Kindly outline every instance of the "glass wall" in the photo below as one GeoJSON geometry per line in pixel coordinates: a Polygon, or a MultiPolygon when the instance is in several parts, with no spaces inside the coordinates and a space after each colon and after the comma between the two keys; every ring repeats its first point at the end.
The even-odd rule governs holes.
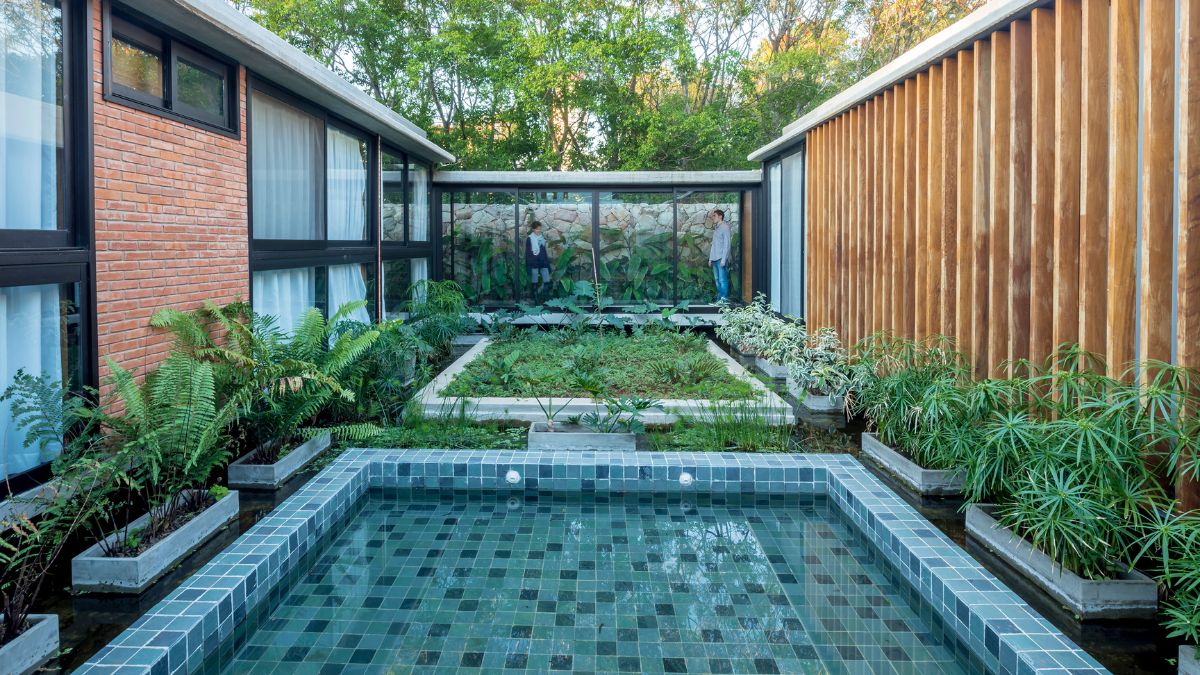
{"type": "Polygon", "coordinates": [[[442,192],[442,276],[462,285],[470,303],[479,306],[512,306],[518,303],[544,304],[548,300],[570,296],[577,282],[598,280],[603,293],[619,306],[644,303],[710,305],[718,300],[718,288],[710,259],[717,247],[729,280],[728,299],[742,298],[743,272],[742,246],[747,204],[742,190],[608,190],[482,189],[442,192]],[[549,281],[542,272],[535,278],[527,260],[535,258],[530,237],[534,221],[542,224],[538,248],[544,240],[549,281]]]}
{"type": "Polygon", "coordinates": [[[470,303],[484,305],[515,303],[518,278],[516,250],[516,192],[489,191],[455,193],[449,223],[450,229],[447,276],[458,282],[470,303]]]}
{"type": "Polygon", "coordinates": [[[521,191],[519,215],[521,246],[519,271],[522,300],[540,302],[556,297],[569,295],[576,281],[593,281],[592,222],[592,194],[588,192],[533,192],[521,191]],[[548,282],[532,259],[532,244],[529,240],[534,222],[541,222],[541,235],[547,250],[549,277],[548,282]]]}
{"type": "Polygon", "coordinates": [[[354,311],[346,319],[370,324],[375,316],[375,265],[367,262],[336,265],[305,267],[254,271],[253,276],[253,308],[256,313],[275,317],[277,326],[285,332],[291,332],[310,308],[317,308],[328,316],[347,303],[364,300],[368,302],[367,306],[354,311]]]}
{"type": "Polygon", "coordinates": [[[741,260],[740,249],[742,228],[741,215],[741,192],[682,191],[676,195],[676,214],[678,225],[678,297],[692,304],[713,303],[718,297],[712,262],[724,263],[724,271],[729,283],[726,299],[739,299],[741,294],[741,260]]]}
{"type": "Polygon", "coordinates": [[[323,194],[322,122],[319,118],[256,89],[252,94],[251,139],[251,176],[253,235],[255,239],[292,240],[318,240],[323,238],[322,198],[323,194]]]}
{"type": "Polygon", "coordinates": [[[599,224],[599,277],[607,295],[622,304],[646,302],[670,303],[675,295],[673,194],[669,192],[601,192],[599,196],[598,220],[599,224]]]}
{"type": "Polygon", "coordinates": [[[401,318],[411,300],[419,299],[420,283],[430,277],[430,258],[403,258],[384,262],[382,271],[383,283],[383,316],[387,321],[401,318]]]}
{"type": "Polygon", "coordinates": [[[769,199],[769,206],[768,210],[770,251],[769,264],[769,294],[772,306],[776,311],[780,311],[780,303],[782,280],[782,248],[780,244],[783,230],[782,221],[783,216],[782,203],[782,167],[780,162],[773,162],[768,166],[767,177],[767,188],[769,199]]]}
{"type": "Polygon", "coordinates": [[[779,303],[779,311],[797,317],[804,317],[805,233],[804,210],[804,152],[799,151],[782,159],[782,211],[780,248],[782,264],[779,303]]]}
{"type": "Polygon", "coordinates": [[[381,153],[381,239],[385,242],[402,242],[406,240],[405,228],[406,190],[404,174],[405,164],[404,154],[386,149],[381,153]]]}

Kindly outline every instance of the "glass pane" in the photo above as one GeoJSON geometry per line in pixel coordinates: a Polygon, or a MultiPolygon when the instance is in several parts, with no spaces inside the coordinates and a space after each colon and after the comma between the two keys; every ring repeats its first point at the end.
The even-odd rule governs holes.
{"type": "Polygon", "coordinates": [[[332,126],[327,128],[327,170],[328,240],[362,240],[368,238],[368,147],[366,141],[332,126]]]}
{"type": "MultiPolygon", "coordinates": [[[[75,284],[49,284],[45,285],[0,288],[0,391],[8,387],[19,370],[36,376],[46,376],[73,389],[79,386],[81,324],[75,284]]],[[[57,443],[43,448],[25,446],[25,430],[14,424],[9,403],[0,406],[0,479],[28,471],[52,460],[62,449],[57,443]]]]}
{"type": "Polygon", "coordinates": [[[331,317],[347,303],[366,300],[368,304],[353,311],[345,318],[362,323],[373,323],[374,295],[375,284],[374,275],[375,266],[371,264],[353,264],[336,265],[327,267],[327,297],[328,315],[331,317]]]}
{"type": "Polygon", "coordinates": [[[777,312],[780,308],[780,302],[782,266],[782,171],[781,164],[777,162],[770,165],[768,169],[769,213],[770,291],[771,305],[777,312]]]}
{"type": "Polygon", "coordinates": [[[383,264],[383,290],[384,316],[388,321],[398,318],[406,309],[406,303],[413,298],[413,294],[418,290],[417,284],[429,277],[429,258],[386,260],[383,264]]]}
{"type": "Polygon", "coordinates": [[[0,11],[0,40],[3,44],[0,66],[0,155],[3,190],[0,194],[0,229],[56,230],[64,227],[60,187],[63,146],[62,36],[62,18],[58,3],[41,0],[5,0],[0,11]]]}
{"type": "Polygon", "coordinates": [[[429,242],[430,212],[430,177],[428,167],[415,163],[409,163],[410,196],[411,201],[410,212],[410,240],[416,242],[429,242]]]}
{"type": "Polygon", "coordinates": [[[482,304],[513,303],[516,277],[514,194],[509,193],[487,192],[455,193],[452,218],[447,221],[452,223],[451,259],[452,267],[447,268],[450,277],[459,282],[469,303],[482,304]]]}
{"type": "Polygon", "coordinates": [[[381,197],[382,241],[404,241],[404,191],[403,174],[404,162],[403,157],[384,151],[382,155],[382,190],[381,197]]]}
{"type": "Polygon", "coordinates": [[[520,220],[521,224],[522,264],[519,269],[521,274],[522,299],[541,303],[548,299],[570,295],[574,282],[580,280],[593,281],[592,238],[592,193],[538,192],[521,192],[520,220]],[[541,223],[536,255],[534,251],[533,222],[541,223]],[[550,271],[548,279],[543,269],[550,271]],[[539,250],[544,246],[546,250],[544,254],[539,250]]]}
{"type": "Polygon", "coordinates": [[[600,264],[599,277],[607,295],[622,304],[642,302],[670,303],[673,296],[674,271],[672,263],[673,255],[673,214],[672,193],[600,193],[599,215],[600,235],[600,264]]]}
{"type": "Polygon", "coordinates": [[[726,299],[739,297],[741,262],[740,244],[741,226],[739,192],[679,192],[677,207],[678,229],[678,286],[679,298],[693,304],[713,303],[721,295],[718,290],[718,281],[728,285],[723,288],[726,299]],[[723,260],[725,264],[723,268],[719,264],[723,260]]]}
{"type": "Polygon", "coordinates": [[[323,121],[256,90],[252,95],[251,118],[252,163],[251,170],[253,234],[256,239],[312,240],[321,238],[321,197],[323,190],[321,171],[323,121]]]}
{"type": "Polygon", "coordinates": [[[125,40],[117,36],[112,37],[112,58],[111,62],[112,78],[115,83],[158,99],[163,99],[163,69],[161,55],[125,40]]]}
{"type": "Polygon", "coordinates": [[[803,164],[804,156],[802,152],[783,158],[782,221],[782,279],[780,301],[780,311],[794,316],[803,316],[804,236],[803,207],[803,164]]]}
{"type": "Polygon", "coordinates": [[[286,332],[292,331],[308,309],[316,306],[317,294],[316,284],[317,268],[308,267],[280,270],[261,271],[253,273],[253,308],[256,313],[274,317],[278,326],[286,332]]]}
{"type": "Polygon", "coordinates": [[[176,98],[179,102],[215,117],[224,119],[225,115],[224,80],[223,76],[179,58],[176,76],[177,85],[176,98]]]}

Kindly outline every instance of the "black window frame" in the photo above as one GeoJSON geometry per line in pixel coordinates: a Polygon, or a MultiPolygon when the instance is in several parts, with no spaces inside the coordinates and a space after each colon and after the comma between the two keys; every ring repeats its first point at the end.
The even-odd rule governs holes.
{"type": "Polygon", "coordinates": [[[236,139],[240,138],[240,88],[238,63],[208,50],[180,36],[173,31],[110,0],[104,0],[102,7],[102,75],[104,100],[124,105],[236,139]],[[155,46],[147,43],[160,40],[158,50],[163,71],[163,95],[161,99],[114,82],[112,74],[112,43],[114,35],[141,48],[156,51],[155,46]],[[217,75],[223,75],[223,115],[215,116],[177,100],[178,59],[182,53],[184,59],[217,75]]]}
{"type": "MultiPolygon", "coordinates": [[[[98,372],[95,282],[95,258],[93,245],[94,201],[92,123],[92,3],[87,0],[61,0],[63,39],[62,51],[63,141],[62,161],[58,183],[60,222],[57,230],[0,229],[0,287],[75,284],[79,316],[79,371],[73,374],[77,393],[82,394],[98,386],[98,372]]],[[[51,478],[50,463],[0,480],[0,499],[32,488],[51,478]]]]}

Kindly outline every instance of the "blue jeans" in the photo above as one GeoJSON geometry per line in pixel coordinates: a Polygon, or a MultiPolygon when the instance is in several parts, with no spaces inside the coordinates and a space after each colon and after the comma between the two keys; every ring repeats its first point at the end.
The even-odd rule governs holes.
{"type": "Polygon", "coordinates": [[[728,267],[721,264],[721,261],[710,261],[713,271],[714,279],[717,290],[719,300],[728,300],[729,290],[729,280],[728,267]]]}

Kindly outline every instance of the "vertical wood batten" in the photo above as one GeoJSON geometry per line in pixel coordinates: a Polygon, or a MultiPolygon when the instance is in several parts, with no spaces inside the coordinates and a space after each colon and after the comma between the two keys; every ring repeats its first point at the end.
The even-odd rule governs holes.
{"type": "Polygon", "coordinates": [[[1084,349],[1103,355],[1107,353],[1108,181],[1109,111],[1109,25],[1110,11],[1107,3],[1088,1],[1082,4],[1082,14],[1080,99],[1088,103],[1081,111],[1080,129],[1081,140],[1079,238],[1080,243],[1079,314],[1079,341],[1084,349]]]}
{"type": "Polygon", "coordinates": [[[1110,115],[1108,151],[1108,201],[1109,205],[1107,283],[1107,356],[1110,372],[1122,374],[1134,358],[1134,343],[1136,276],[1135,268],[1137,220],[1138,170],[1138,35],[1139,9],[1137,0],[1112,0],[1110,23],[1110,115]]]}
{"type": "Polygon", "coordinates": [[[1013,360],[1029,359],[1030,335],[1031,222],[1032,210],[1031,179],[1033,174],[1031,148],[1034,141],[1032,137],[1032,29],[1030,21],[1013,22],[1010,30],[1011,44],[1010,62],[1011,104],[1010,165],[1008,169],[1010,193],[1009,248],[1010,265],[1008,359],[1013,360]]]}
{"type": "MultiPolygon", "coordinates": [[[[1177,279],[1178,295],[1176,341],[1176,362],[1195,366],[1200,363],[1200,0],[1182,0],[1179,16],[1179,96],[1177,110],[1178,147],[1176,223],[1177,231],[1177,279]]],[[[1184,479],[1176,487],[1184,510],[1200,508],[1200,487],[1195,482],[1184,479]]]]}
{"type": "Polygon", "coordinates": [[[912,122],[914,147],[912,154],[913,167],[910,176],[910,190],[913,197],[913,211],[912,227],[914,248],[912,258],[914,266],[913,299],[915,312],[913,329],[916,338],[929,334],[928,308],[930,299],[927,295],[928,253],[927,193],[929,172],[927,164],[928,146],[928,93],[930,78],[929,71],[917,74],[914,93],[916,98],[912,105],[915,115],[912,122]]]}
{"type": "Polygon", "coordinates": [[[991,315],[989,284],[992,263],[990,255],[992,198],[992,153],[994,146],[991,140],[993,105],[992,74],[993,40],[978,40],[974,46],[974,79],[975,97],[973,170],[974,194],[972,251],[973,263],[972,304],[973,309],[971,347],[973,369],[976,377],[986,377],[990,372],[988,326],[991,315]]]}
{"type": "Polygon", "coordinates": [[[1047,289],[1053,298],[1053,326],[1050,347],[1055,348],[1065,342],[1078,342],[1080,321],[1080,255],[1081,99],[1082,8],[1080,0],[1060,0],[1056,10],[1055,59],[1057,63],[1055,78],[1057,94],[1054,128],[1055,146],[1054,157],[1053,271],[1052,288],[1047,289]]]}
{"type": "Polygon", "coordinates": [[[1170,361],[1172,350],[1173,225],[1172,220],[1173,205],[1174,136],[1175,36],[1175,2],[1145,2],[1144,7],[1141,46],[1143,64],[1142,73],[1142,146],[1140,262],[1139,340],[1138,359],[1170,361]]]}
{"type": "Polygon", "coordinates": [[[906,173],[904,163],[906,129],[905,118],[906,105],[905,96],[906,89],[904,84],[896,86],[893,90],[892,167],[893,189],[892,206],[893,213],[892,242],[892,310],[891,327],[899,336],[908,334],[904,327],[905,307],[904,301],[905,295],[906,264],[905,257],[905,222],[904,211],[906,202],[904,194],[904,182],[906,173]]]}
{"type": "Polygon", "coordinates": [[[917,166],[918,87],[916,77],[905,82],[905,136],[903,161],[905,166],[904,183],[904,233],[903,237],[905,254],[903,259],[904,269],[904,299],[902,319],[904,334],[910,337],[919,337],[917,322],[916,299],[917,265],[917,187],[918,183],[917,166]]]}
{"type": "Polygon", "coordinates": [[[926,232],[926,283],[922,293],[926,298],[926,334],[945,333],[941,316],[942,282],[942,234],[944,225],[942,216],[943,198],[942,194],[943,164],[944,119],[942,102],[943,92],[943,69],[939,63],[930,67],[928,106],[927,190],[925,204],[927,214],[925,226],[926,232]]]}
{"type": "Polygon", "coordinates": [[[941,332],[947,336],[957,338],[957,299],[958,225],[957,201],[958,197],[958,162],[959,146],[958,123],[958,57],[953,56],[943,59],[943,87],[940,101],[943,129],[941,137],[942,148],[941,207],[940,237],[941,241],[940,280],[940,302],[941,332]]]}
{"type": "Polygon", "coordinates": [[[1042,363],[1051,351],[1053,340],[1053,307],[1055,282],[1053,271],[1055,246],[1054,229],[1056,134],[1056,101],[1058,88],[1055,47],[1057,15],[1053,9],[1036,9],[1031,16],[1032,42],[1032,135],[1031,158],[1031,208],[1029,248],[1029,358],[1036,364],[1042,363]]]}
{"type": "Polygon", "coordinates": [[[957,167],[958,187],[956,212],[958,228],[957,237],[955,331],[958,348],[968,354],[972,354],[973,309],[972,298],[975,267],[973,252],[973,218],[975,199],[973,171],[975,158],[975,69],[973,48],[959,52],[956,59],[958,72],[957,113],[958,143],[957,167]]]}
{"type": "Polygon", "coordinates": [[[999,368],[1009,357],[1009,341],[1011,327],[1009,321],[1011,274],[1010,230],[1011,226],[1011,189],[1012,85],[1011,32],[1003,31],[992,35],[991,96],[992,106],[989,132],[991,151],[990,161],[989,272],[989,319],[987,323],[987,338],[990,372],[1003,374],[1008,370],[999,368]]]}

